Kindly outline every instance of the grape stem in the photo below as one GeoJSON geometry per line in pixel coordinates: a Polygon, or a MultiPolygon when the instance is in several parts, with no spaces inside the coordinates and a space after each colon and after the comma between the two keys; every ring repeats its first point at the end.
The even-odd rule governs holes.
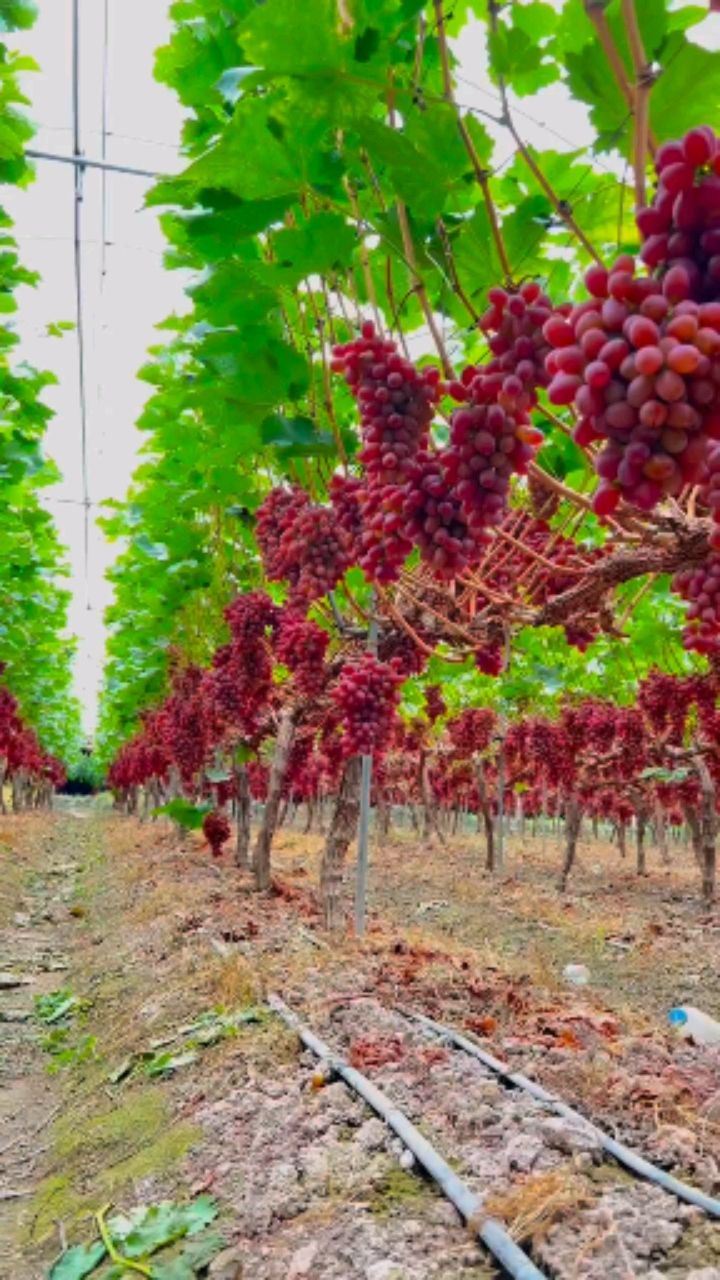
{"type": "Polygon", "coordinates": [[[378,332],[382,334],[384,328],[378,305],[377,297],[371,271],[368,251],[363,232],[363,224],[357,198],[357,194],[352,181],[345,179],[345,186],[356,223],[357,234],[359,245],[360,259],[367,293],[378,332]]]}
{"type": "Polygon", "coordinates": [[[622,0],[622,14],[629,42],[635,75],[635,84],[633,92],[634,111],[633,154],[636,207],[641,208],[646,204],[646,170],[649,139],[649,96],[655,77],[647,59],[638,23],[634,0],[622,0]]]}
{"type": "Polygon", "coordinates": [[[407,582],[401,581],[398,588],[400,592],[406,595],[415,607],[430,613],[452,631],[461,636],[465,643],[472,645],[472,638],[464,628],[451,620],[444,614],[435,609],[428,601],[414,595],[407,582]]]}
{"type": "Polygon", "coordinates": [[[424,283],[418,271],[416,256],[406,207],[403,201],[399,200],[395,203],[402,238],[404,251],[410,270],[413,281],[413,288],[417,295],[428,327],[439,355],[445,377],[449,379],[453,378],[453,369],[448,356],[447,351],[428,297],[424,283]]]}
{"type": "Polygon", "coordinates": [[[490,226],[491,233],[506,284],[512,284],[512,272],[489,183],[489,171],[482,165],[466,124],[455,102],[452,80],[443,6],[443,0],[434,0],[436,20],[436,30],[441,60],[445,101],[453,108],[456,115],[459,133],[473,168],[476,179],[481,189],[490,226]]]}
{"type": "Polygon", "coordinates": [[[448,270],[454,291],[472,319],[473,323],[477,323],[479,316],[463,288],[457,272],[449,236],[443,219],[439,216],[436,225],[439,237],[445,256],[448,270]]]}
{"type": "MultiPolygon", "coordinates": [[[[577,507],[580,507],[589,512],[593,511],[592,502],[577,491],[570,488],[541,468],[534,461],[528,464],[528,474],[535,478],[546,487],[554,491],[577,507]]],[[[606,523],[617,531],[622,531],[622,526],[609,515],[603,518],[606,523]]]]}
{"type": "MultiPolygon", "coordinates": [[[[405,336],[400,324],[399,313],[394,291],[392,255],[387,254],[385,261],[385,286],[395,334],[404,355],[408,360],[410,356],[405,336]]],[[[360,160],[366,172],[383,214],[387,213],[387,206],[380,183],[365,149],[360,151],[360,160]]]]}
{"type": "MultiPolygon", "coordinates": [[[[436,651],[426,644],[415,631],[392,602],[382,587],[377,585],[376,590],[386,612],[411,638],[416,645],[429,657],[436,651]]],[[[453,658],[448,656],[447,661],[463,662],[465,657],[453,658]]]]}
{"type": "MultiPolygon", "coordinates": [[[[519,151],[538,184],[542,189],[558,215],[577,239],[591,258],[601,266],[601,258],[574,218],[567,202],[559,198],[536,162],[527,145],[518,132],[510,109],[506,83],[503,75],[498,74],[497,78],[502,104],[502,123],[508,128],[519,151]]],[[[492,31],[497,33],[499,5],[497,0],[488,0],[488,12],[492,31]]]]}
{"type": "Polygon", "coordinates": [[[585,0],[585,10],[588,18],[595,28],[599,41],[615,77],[618,87],[631,111],[634,107],[633,90],[627,78],[623,62],[615,46],[613,39],[605,14],[607,0],[585,0]]]}
{"type": "Polygon", "coordinates": [[[673,573],[690,565],[699,564],[707,557],[709,522],[696,522],[695,526],[680,529],[671,546],[644,546],[623,548],[588,570],[580,583],[569,588],[544,605],[533,621],[533,625],[558,625],[571,617],[586,613],[595,606],[610,589],[624,582],[650,574],[673,573]]]}
{"type": "Polygon", "coordinates": [[[586,566],[580,569],[554,564],[543,555],[509,533],[503,530],[501,526],[496,526],[495,535],[501,539],[506,541],[521,551],[536,563],[541,565],[555,573],[561,572],[571,576],[582,576],[586,571],[586,566]]]}
{"type": "Polygon", "coordinates": [[[323,399],[326,412],[340,460],[346,471],[348,460],[347,455],[334,409],[330,370],[327,355],[327,344],[325,340],[324,329],[325,324],[329,324],[329,313],[324,317],[320,314],[313,291],[309,290],[307,294],[312,312],[322,364],[323,380],[323,399]]]}
{"type": "Polygon", "coordinates": [[[653,573],[648,575],[645,581],[631,601],[630,601],[617,622],[618,629],[622,631],[629,618],[637,606],[650,589],[656,580],[657,574],[653,573]]]}

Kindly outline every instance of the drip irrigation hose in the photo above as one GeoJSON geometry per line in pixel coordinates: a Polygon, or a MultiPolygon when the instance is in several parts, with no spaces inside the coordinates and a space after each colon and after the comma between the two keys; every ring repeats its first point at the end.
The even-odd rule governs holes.
{"type": "Polygon", "coordinates": [[[509,1083],[525,1091],[559,1115],[569,1119],[579,1120],[597,1137],[603,1149],[617,1161],[641,1177],[654,1183],[670,1193],[716,1218],[720,1218],[720,1201],[681,1181],[654,1165],[628,1146],[614,1139],[586,1117],[522,1073],[512,1071],[509,1066],[480,1048],[460,1033],[423,1015],[403,1009],[404,1016],[419,1023],[472,1056],[509,1083]]]}
{"type": "Polygon", "coordinates": [[[538,1269],[524,1251],[515,1243],[502,1225],[492,1218],[483,1217],[482,1202],[457,1175],[405,1115],[393,1105],[392,1101],[365,1076],[333,1053],[329,1047],[313,1033],[277,995],[269,994],[267,1004],[298,1036],[303,1043],[374,1110],[410,1151],[507,1273],[514,1280],[547,1280],[545,1274],[538,1269]]]}

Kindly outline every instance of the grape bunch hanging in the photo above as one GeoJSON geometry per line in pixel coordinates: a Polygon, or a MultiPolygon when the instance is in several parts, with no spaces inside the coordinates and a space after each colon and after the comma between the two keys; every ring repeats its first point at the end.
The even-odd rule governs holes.
{"type": "Polygon", "coordinates": [[[342,748],[345,756],[368,755],[381,751],[390,740],[395,723],[397,706],[400,700],[399,687],[404,676],[391,664],[379,661],[373,654],[367,653],[344,664],[333,691],[333,698],[342,718],[342,748]]]}

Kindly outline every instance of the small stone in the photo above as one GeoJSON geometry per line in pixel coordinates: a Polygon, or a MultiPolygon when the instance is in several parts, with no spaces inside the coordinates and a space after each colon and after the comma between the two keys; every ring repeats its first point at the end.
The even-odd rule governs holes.
{"type": "Polygon", "coordinates": [[[209,1276],[216,1280],[242,1280],[243,1274],[242,1254],[238,1248],[229,1248],[217,1255],[209,1266],[209,1276]]]}
{"type": "Polygon", "coordinates": [[[365,1272],[365,1280],[407,1280],[408,1273],[404,1270],[401,1264],[392,1259],[384,1259],[370,1265],[365,1272]]]}
{"type": "Polygon", "coordinates": [[[11,989],[32,984],[35,979],[21,974],[15,974],[6,972],[0,973],[0,989],[11,989]]]}
{"type": "Polygon", "coordinates": [[[519,1133],[512,1137],[505,1148],[504,1157],[508,1170],[527,1173],[531,1170],[541,1154],[545,1145],[542,1139],[532,1134],[519,1133]]]}
{"type": "Polygon", "coordinates": [[[16,912],[13,918],[14,924],[20,928],[24,928],[29,926],[31,922],[31,918],[29,914],[24,912],[16,912]]]}
{"type": "Polygon", "coordinates": [[[402,1153],[399,1160],[400,1167],[405,1171],[409,1171],[413,1169],[415,1164],[415,1158],[413,1154],[409,1149],[405,1149],[402,1153]]]}
{"type": "Polygon", "coordinates": [[[581,1122],[562,1117],[550,1117],[542,1122],[539,1127],[541,1132],[550,1146],[566,1154],[573,1154],[584,1151],[601,1151],[601,1143],[598,1135],[588,1126],[581,1122]]]}
{"type": "Polygon", "coordinates": [[[288,1274],[288,1280],[296,1280],[309,1274],[318,1250],[318,1241],[311,1241],[311,1242],[299,1248],[293,1255],[291,1259],[288,1274]]]}
{"type": "Polygon", "coordinates": [[[356,1135],[356,1140],[363,1151],[370,1152],[379,1150],[384,1148],[386,1142],[387,1132],[386,1128],[382,1122],[375,1118],[371,1118],[361,1126],[356,1135]]]}
{"type": "Polygon", "coordinates": [[[720,1121],[720,1090],[716,1090],[705,1102],[700,1109],[701,1115],[708,1120],[715,1122],[720,1121]]]}

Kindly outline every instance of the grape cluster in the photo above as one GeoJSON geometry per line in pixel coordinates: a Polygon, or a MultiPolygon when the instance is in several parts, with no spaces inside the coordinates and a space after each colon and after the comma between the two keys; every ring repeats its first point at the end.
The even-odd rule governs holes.
{"type": "Polygon", "coordinates": [[[399,686],[403,677],[392,664],[380,662],[373,654],[365,653],[361,657],[345,662],[333,691],[333,698],[342,717],[344,754],[348,757],[356,754],[369,755],[382,751],[391,738],[400,697],[399,686]]]}
{"type": "Polygon", "coordinates": [[[287,666],[294,675],[294,685],[298,692],[308,697],[315,697],[321,693],[325,686],[327,675],[325,664],[325,656],[330,637],[318,624],[291,610],[286,610],[283,614],[275,644],[275,655],[278,661],[287,666]]]}
{"type": "Polygon", "coordinates": [[[638,690],[638,705],[656,734],[661,735],[672,742],[681,743],[688,710],[687,691],[683,682],[674,677],[654,670],[640,684],[638,690]]]}
{"type": "Polygon", "coordinates": [[[365,489],[363,481],[358,477],[336,472],[331,478],[329,489],[330,502],[339,528],[345,536],[354,562],[358,561],[363,531],[363,514],[362,499],[365,489]]]}
{"type": "Polygon", "coordinates": [[[504,666],[504,657],[503,646],[498,642],[485,644],[474,651],[473,656],[476,667],[482,674],[495,677],[501,674],[504,666]]]}
{"type": "Polygon", "coordinates": [[[710,440],[706,455],[701,489],[699,497],[702,504],[709,509],[713,524],[709,540],[711,548],[716,551],[720,551],[720,443],[710,440]]]}
{"type": "Polygon", "coordinates": [[[219,729],[238,729],[244,738],[253,738],[259,731],[272,682],[271,642],[280,622],[281,611],[264,592],[254,591],[237,596],[224,612],[231,632],[231,642],[216,649],[210,671],[206,675],[208,713],[219,729]]]}
{"type": "Polygon", "coordinates": [[[272,490],[258,510],[256,529],[266,575],[272,580],[286,580],[290,586],[290,599],[295,604],[308,604],[324,595],[335,587],[353,561],[353,550],[350,539],[337,517],[333,508],[312,503],[305,492],[294,487],[290,488],[278,487],[272,490]]]}
{"type": "Polygon", "coordinates": [[[675,575],[672,582],[673,588],[689,605],[687,612],[687,624],[683,630],[682,641],[684,647],[706,655],[720,651],[720,553],[711,552],[699,566],[682,570],[675,575]]]}
{"type": "Polygon", "coordinates": [[[404,497],[404,488],[397,485],[371,487],[365,490],[362,497],[363,530],[361,538],[358,562],[369,580],[382,584],[394,582],[412,548],[403,513],[404,497]]]}
{"type": "Polygon", "coordinates": [[[496,717],[494,712],[488,708],[469,709],[463,711],[447,723],[447,729],[450,740],[454,748],[468,755],[484,751],[489,747],[496,724],[496,717]]]}
{"type": "Polygon", "coordinates": [[[441,688],[437,685],[428,685],[425,690],[425,708],[426,714],[431,723],[435,723],[440,718],[447,713],[447,707],[443,697],[441,688]]]}
{"type": "Polygon", "coordinates": [[[205,695],[204,674],[200,668],[191,665],[175,672],[171,693],[165,704],[166,714],[166,728],[171,744],[173,761],[177,764],[185,791],[190,792],[206,757],[210,726],[205,695]]]}
{"type": "Polygon", "coordinates": [[[214,857],[221,857],[223,845],[229,840],[231,833],[229,821],[225,815],[216,811],[212,811],[206,814],[202,825],[203,833],[214,857]]]}
{"type": "Polygon", "coordinates": [[[267,632],[277,626],[281,612],[267,594],[260,591],[253,591],[238,595],[225,610],[224,615],[230,629],[234,641],[239,644],[251,646],[264,638],[267,632]]]}
{"type": "Polygon", "coordinates": [[[660,281],[636,276],[634,259],[623,255],[608,272],[600,266],[591,267],[584,278],[592,298],[575,306],[567,317],[553,315],[543,328],[553,349],[545,361],[551,377],[547,398],[559,405],[574,403],[581,415],[574,438],[583,446],[600,439],[606,442],[594,463],[601,482],[593,499],[596,514],[609,515],[622,497],[643,510],[650,510],[667,494],[677,494],[685,483],[696,483],[702,474],[708,439],[720,435],[720,303],[696,303],[688,298],[688,279],[681,290],[677,267],[660,281]]]}
{"type": "MultiPolygon", "coordinates": [[[[377,649],[379,659],[385,663],[391,663],[393,667],[403,679],[422,673],[428,657],[405,630],[394,628],[385,632],[379,639],[377,649]]],[[[422,640],[429,639],[414,621],[413,628],[422,640]]]]}
{"type": "Polygon", "coordinates": [[[720,142],[710,126],[700,126],[689,131],[681,140],[664,143],[654,157],[659,182],[652,204],[637,211],[636,218],[642,241],[641,258],[648,267],[664,273],[663,279],[677,279],[685,292],[681,295],[700,301],[720,298],[720,142]]]}
{"type": "Polygon", "coordinates": [[[349,540],[340,526],[332,508],[311,504],[299,513],[291,526],[286,530],[281,541],[282,552],[291,570],[285,575],[291,583],[290,601],[295,604],[308,604],[326,594],[334,588],[354,561],[349,540]]]}
{"type": "Polygon", "coordinates": [[[436,367],[418,369],[399,352],[394,341],[379,337],[371,321],[366,321],[357,337],[350,342],[336,346],[333,350],[332,370],[343,375],[358,402],[361,418],[362,448],[358,456],[370,485],[391,485],[402,484],[409,465],[428,439],[430,425],[440,393],[440,373],[436,367]]]}
{"type": "Polygon", "coordinates": [[[425,454],[419,456],[412,466],[403,493],[403,531],[413,545],[419,548],[422,559],[429,564],[435,576],[440,579],[454,579],[478,559],[478,541],[469,531],[467,518],[458,496],[449,479],[447,465],[447,451],[441,451],[433,455],[425,454]]]}
{"type": "Polygon", "coordinates": [[[598,636],[599,627],[593,620],[592,624],[573,622],[564,624],[563,629],[567,643],[583,654],[598,636]]]}
{"type": "Polygon", "coordinates": [[[512,473],[524,473],[543,437],[531,423],[525,407],[527,395],[523,382],[516,374],[494,370],[491,365],[488,370],[469,365],[463,372],[460,381],[450,385],[454,399],[465,402],[451,415],[450,444],[446,452],[448,477],[461,504],[471,535],[480,547],[486,542],[488,529],[501,522],[506,510],[512,473]]]}
{"type": "Polygon", "coordinates": [[[287,561],[286,549],[283,545],[283,537],[287,530],[292,528],[299,514],[310,505],[310,499],[307,493],[298,485],[278,486],[270,491],[257,511],[255,531],[266,575],[272,581],[281,580],[289,576],[294,566],[287,561]]]}
{"type": "Polygon", "coordinates": [[[542,332],[544,325],[553,312],[553,304],[537,283],[529,280],[514,292],[500,287],[491,288],[488,293],[489,307],[480,319],[480,327],[488,337],[488,345],[494,359],[484,367],[488,373],[500,373],[518,378],[522,384],[524,393],[522,407],[527,409],[537,403],[537,388],[546,386],[549,380],[545,367],[545,358],[550,348],[542,332]]]}

